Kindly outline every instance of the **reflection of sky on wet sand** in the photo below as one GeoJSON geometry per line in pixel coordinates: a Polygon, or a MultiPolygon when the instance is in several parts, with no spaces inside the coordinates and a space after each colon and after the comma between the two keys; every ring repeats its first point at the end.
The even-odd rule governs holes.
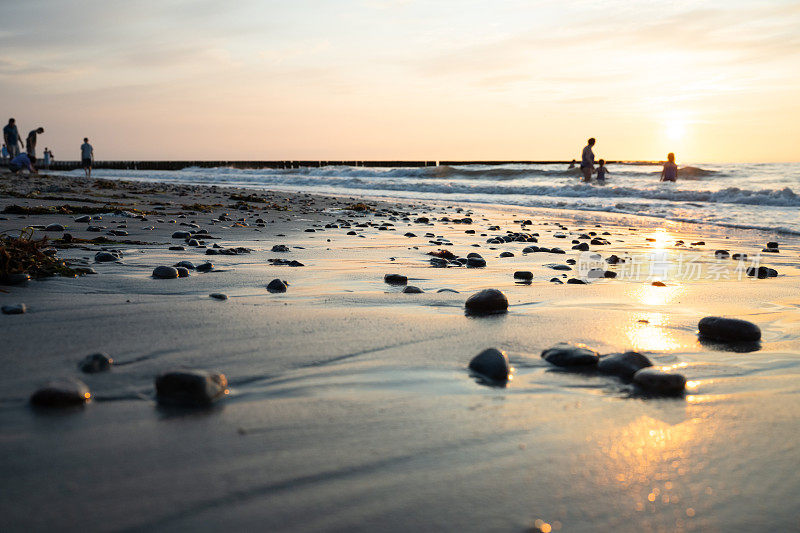
{"type": "MultiPolygon", "coordinates": [[[[630,324],[623,330],[632,349],[644,351],[664,351],[675,350],[686,347],[687,344],[680,342],[678,338],[670,328],[670,319],[667,314],[657,311],[650,312],[637,312],[632,314],[630,324]]],[[[656,287],[648,284],[631,286],[627,291],[630,298],[646,306],[667,306],[684,292],[684,287],[678,286],[656,287]]]]}

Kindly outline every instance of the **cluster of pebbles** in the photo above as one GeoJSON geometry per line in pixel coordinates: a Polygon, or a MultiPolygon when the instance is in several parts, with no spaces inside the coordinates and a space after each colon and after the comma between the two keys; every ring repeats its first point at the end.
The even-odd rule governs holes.
{"type": "MultiPolygon", "coordinates": [[[[644,355],[634,351],[601,355],[596,351],[582,344],[560,343],[543,351],[540,356],[548,363],[563,370],[606,375],[615,377],[634,387],[634,391],[641,395],[670,396],[683,395],[687,380],[683,375],[657,367],[644,355]]],[[[744,342],[749,343],[758,342],[761,338],[761,332],[758,326],[750,322],[738,319],[718,317],[705,317],[698,324],[699,338],[734,345],[744,342]]],[[[495,386],[505,386],[512,379],[513,369],[505,352],[494,348],[488,348],[472,358],[468,366],[469,370],[479,377],[481,382],[495,386]]]]}
{"type": "MultiPolygon", "coordinates": [[[[228,383],[224,374],[195,369],[178,368],[163,372],[155,377],[155,399],[160,404],[187,407],[208,407],[229,393],[228,383]]],[[[42,408],[61,408],[83,406],[91,402],[93,396],[88,386],[78,378],[70,377],[50,381],[35,391],[30,398],[31,405],[42,408]]],[[[114,364],[114,360],[105,353],[96,353],[87,356],[78,363],[78,369],[85,373],[93,374],[111,371],[114,364]]]]}

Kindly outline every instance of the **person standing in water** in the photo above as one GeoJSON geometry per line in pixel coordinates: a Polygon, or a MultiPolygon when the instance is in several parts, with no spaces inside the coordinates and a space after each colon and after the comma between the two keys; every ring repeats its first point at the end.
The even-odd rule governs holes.
{"type": "Polygon", "coordinates": [[[44,156],[44,169],[49,170],[51,162],[52,162],[53,156],[52,152],[50,151],[48,147],[46,147],[43,154],[44,156]]]}
{"type": "Polygon", "coordinates": [[[672,182],[676,182],[678,174],[678,168],[675,162],[675,153],[668,153],[668,161],[664,165],[661,175],[660,180],[662,182],[670,181],[672,182]]]}
{"type": "Polygon", "coordinates": [[[605,165],[605,159],[599,159],[599,165],[597,169],[597,181],[605,184],[605,180],[608,173],[608,169],[605,165]]]}
{"type": "Polygon", "coordinates": [[[84,138],[84,142],[81,146],[81,154],[82,166],[85,172],[86,178],[91,178],[91,174],[93,159],[93,147],[88,143],[88,138],[84,138]]]}
{"type": "Polygon", "coordinates": [[[589,182],[594,169],[594,155],[592,148],[596,142],[594,138],[588,139],[587,146],[583,148],[582,155],[581,170],[584,182],[589,182]]]}

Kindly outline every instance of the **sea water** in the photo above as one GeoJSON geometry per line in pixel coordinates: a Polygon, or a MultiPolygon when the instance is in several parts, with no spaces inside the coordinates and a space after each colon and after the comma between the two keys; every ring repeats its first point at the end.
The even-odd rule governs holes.
{"type": "MultiPolygon", "coordinates": [[[[568,169],[566,165],[534,164],[444,166],[413,168],[330,167],[286,169],[188,168],[178,171],[95,170],[94,177],[188,184],[210,185],[334,194],[525,206],[644,215],[677,221],[706,223],[730,227],[758,229],[779,233],[800,234],[800,163],[714,164],[694,164],[681,167],[677,183],[659,182],[661,167],[657,165],[623,163],[608,165],[610,174],[604,184],[580,182],[578,169],[568,169]]],[[[82,175],[82,171],[72,171],[70,175],[82,175]]]]}

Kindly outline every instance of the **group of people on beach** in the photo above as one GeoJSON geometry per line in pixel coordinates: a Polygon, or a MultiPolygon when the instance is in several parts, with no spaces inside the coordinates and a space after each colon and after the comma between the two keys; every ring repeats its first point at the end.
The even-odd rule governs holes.
{"type": "MultiPolygon", "coordinates": [[[[38,173],[36,166],[36,148],[38,136],[46,131],[41,127],[31,130],[23,143],[22,137],[19,133],[15,118],[10,118],[7,125],[3,129],[3,143],[1,151],[3,164],[7,163],[10,170],[17,173],[27,170],[31,173],[38,173]],[[26,151],[20,151],[20,147],[26,151]]],[[[91,171],[94,158],[93,147],[88,143],[88,138],[84,138],[84,142],[81,146],[81,163],[87,178],[91,177],[91,171]]],[[[52,152],[47,146],[43,153],[43,167],[48,170],[54,157],[52,152]]]]}
{"type": "MultiPolygon", "coordinates": [[[[603,158],[598,161],[598,167],[595,171],[595,156],[593,152],[593,148],[596,142],[596,138],[589,138],[585,147],[583,148],[580,169],[583,182],[590,182],[592,174],[596,172],[597,176],[596,181],[601,184],[605,183],[606,177],[609,173],[603,158]]],[[[670,152],[662,170],[660,178],[660,182],[677,182],[678,168],[675,162],[675,154],[670,152]]],[[[568,169],[575,169],[576,160],[573,159],[568,169]]]]}

